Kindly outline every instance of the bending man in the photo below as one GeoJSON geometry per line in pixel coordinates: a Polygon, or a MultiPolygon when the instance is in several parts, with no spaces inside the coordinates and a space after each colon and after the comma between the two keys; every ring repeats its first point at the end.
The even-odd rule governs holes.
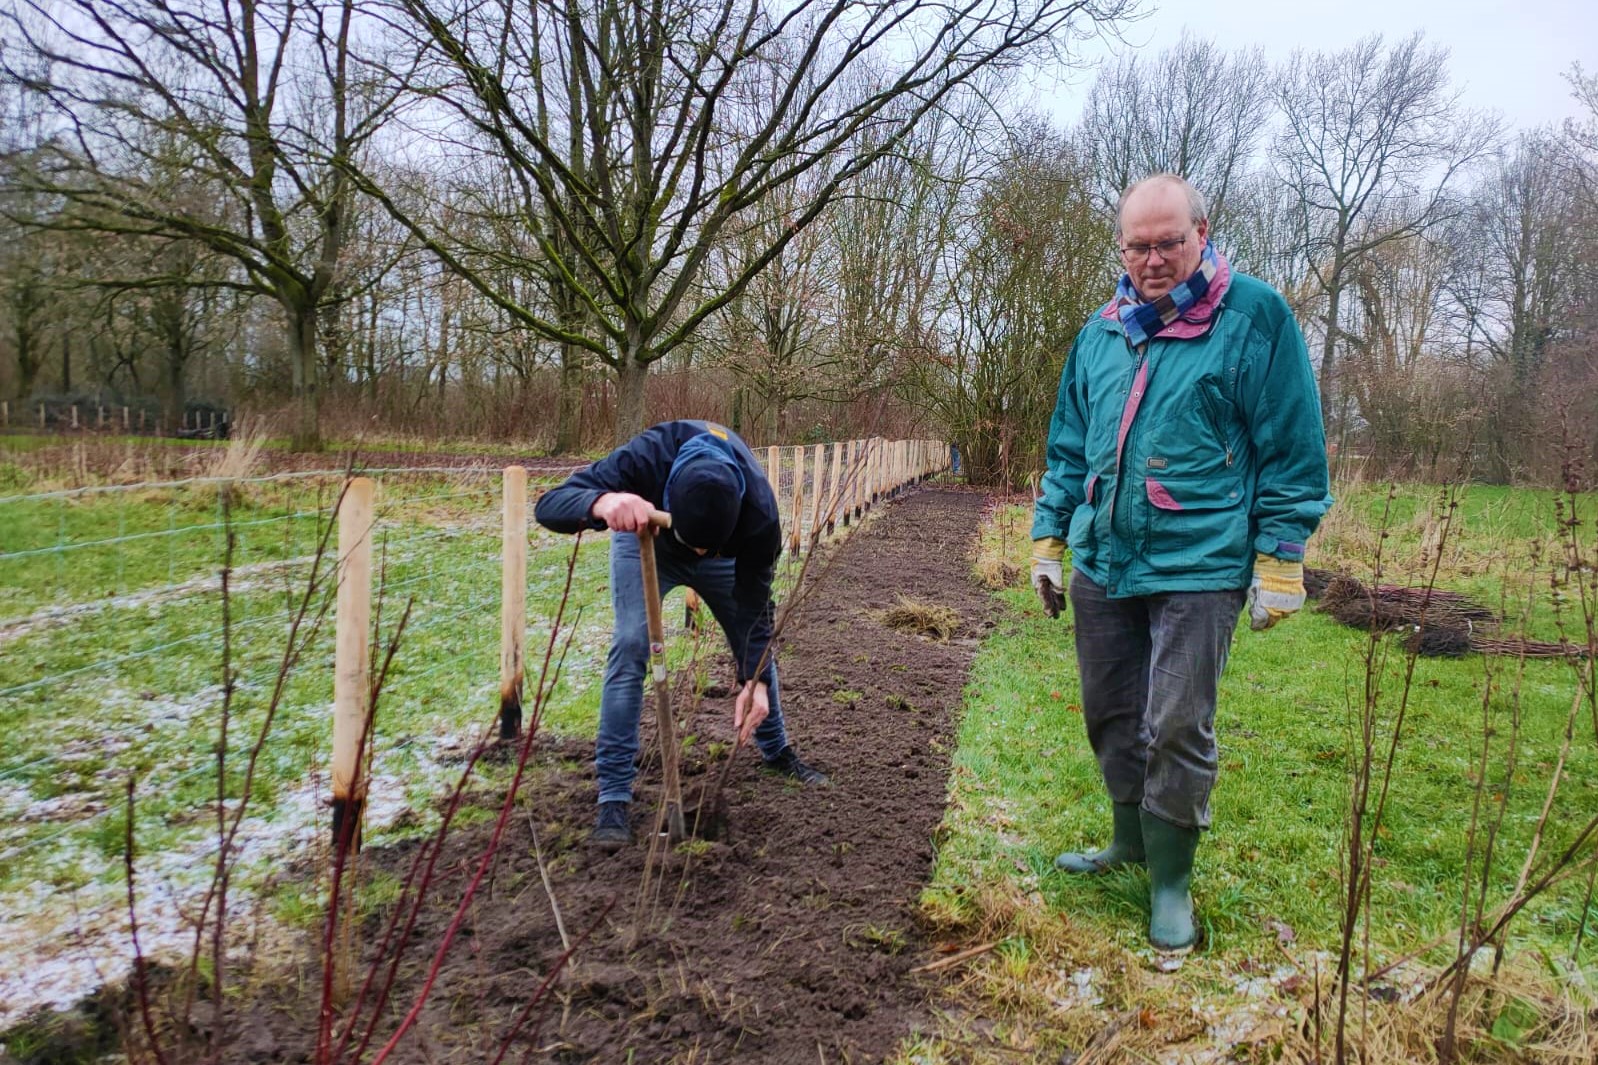
{"type": "Polygon", "coordinates": [[[616,623],[605,669],[595,755],[600,803],[591,842],[600,849],[617,850],[632,840],[629,813],[639,747],[639,725],[650,645],[636,532],[647,529],[651,509],[670,511],[673,528],[658,538],[656,555],[662,596],[679,585],[695,589],[723,629],[737,665],[739,689],[734,706],[734,726],[745,738],[751,734],[769,769],[808,784],[825,784],[826,776],[801,761],[785,735],[774,654],[769,654],[773,616],[771,585],[782,542],[776,498],[751,450],[734,433],[714,423],[682,420],[654,426],[538,499],[535,518],[552,531],[571,534],[583,529],[611,529],[610,586],[616,623]]]}

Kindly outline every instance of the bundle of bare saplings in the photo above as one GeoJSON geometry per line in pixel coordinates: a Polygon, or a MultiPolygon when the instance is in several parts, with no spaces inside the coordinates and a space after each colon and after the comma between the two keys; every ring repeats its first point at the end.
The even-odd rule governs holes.
{"type": "Polygon", "coordinates": [[[1460,657],[1470,652],[1540,658],[1582,654],[1583,650],[1567,643],[1529,640],[1519,636],[1495,634],[1503,619],[1461,593],[1433,588],[1378,585],[1373,588],[1345,573],[1306,567],[1305,583],[1309,597],[1320,600],[1318,609],[1346,625],[1364,630],[1406,632],[1405,649],[1420,655],[1435,657],[1460,657]]]}

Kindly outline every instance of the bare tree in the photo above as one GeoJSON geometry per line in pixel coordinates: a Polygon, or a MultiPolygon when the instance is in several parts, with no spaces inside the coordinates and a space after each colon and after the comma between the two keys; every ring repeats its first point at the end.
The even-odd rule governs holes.
{"type": "Polygon", "coordinates": [[[385,112],[387,101],[371,92],[353,68],[349,45],[356,21],[354,0],[221,0],[189,6],[156,0],[20,0],[2,12],[23,47],[7,57],[6,77],[49,103],[55,123],[20,175],[26,186],[59,198],[63,206],[55,226],[168,240],[192,240],[236,263],[241,273],[229,284],[276,300],[284,316],[298,411],[294,443],[303,448],[319,446],[318,312],[334,286],[346,240],[352,190],[342,167],[360,153],[385,112]]]}
{"type": "Polygon", "coordinates": [[[1488,424],[1488,476],[1496,482],[1508,482],[1516,464],[1529,458],[1528,438],[1535,388],[1581,282],[1581,258],[1573,252],[1569,234],[1577,231],[1577,188],[1557,142],[1545,132],[1522,134],[1510,151],[1493,160],[1471,192],[1468,210],[1454,226],[1449,290],[1471,347],[1493,365],[1492,414],[1488,424]]]}
{"type": "Polygon", "coordinates": [[[1248,171],[1271,105],[1271,76],[1259,49],[1228,54],[1212,42],[1193,38],[1184,32],[1178,43],[1152,58],[1128,52],[1102,69],[1089,94],[1078,136],[1104,210],[1112,210],[1121,191],[1133,182],[1152,173],[1167,172],[1183,176],[1205,193],[1210,205],[1212,226],[1223,235],[1228,227],[1234,188],[1248,171]]]}
{"type": "Polygon", "coordinates": [[[618,385],[617,438],[634,433],[644,421],[644,385],[650,366],[678,346],[743,289],[861,173],[898,147],[922,118],[979,75],[1050,55],[1063,58],[1071,34],[1121,16],[1126,0],[978,0],[956,7],[922,1],[807,0],[779,7],[760,0],[397,0],[412,21],[425,67],[415,86],[447,112],[417,122],[436,146],[440,129],[475,151],[488,151],[519,200],[519,216],[537,241],[538,255],[520,264],[525,272],[557,279],[573,313],[529,307],[489,269],[422,218],[399,212],[423,240],[514,317],[549,340],[582,348],[614,369],[618,385]],[[698,284],[713,248],[752,206],[790,186],[826,160],[827,180],[812,182],[764,248],[714,293],[698,284]]]}
{"type": "Polygon", "coordinates": [[[1023,477],[1041,462],[1040,448],[1072,336],[1103,302],[1113,276],[1111,231],[1107,217],[1095,207],[1090,174],[1070,143],[1037,124],[1022,124],[1013,134],[1009,148],[992,172],[968,183],[964,207],[968,220],[951,248],[949,334],[936,357],[918,360],[917,382],[926,400],[959,445],[972,478],[982,483],[1023,477]]]}
{"type": "Polygon", "coordinates": [[[1339,52],[1296,53],[1281,75],[1276,95],[1284,124],[1272,153],[1276,174],[1293,192],[1298,205],[1299,241],[1304,263],[1325,297],[1320,376],[1322,410],[1329,423],[1337,401],[1334,395],[1343,295],[1362,259],[1384,244],[1428,231],[1459,208],[1447,193],[1459,171],[1488,151],[1496,134],[1496,122],[1462,109],[1448,82],[1446,50],[1426,47],[1418,33],[1390,46],[1374,34],[1339,52]]]}
{"type": "Polygon", "coordinates": [[[1347,394],[1356,402],[1373,457],[1391,471],[1429,477],[1456,477],[1465,472],[1444,463],[1468,460],[1481,415],[1477,372],[1446,323],[1446,281],[1454,250],[1445,234],[1415,235],[1386,242],[1363,257],[1352,273],[1342,380],[1347,394]]]}

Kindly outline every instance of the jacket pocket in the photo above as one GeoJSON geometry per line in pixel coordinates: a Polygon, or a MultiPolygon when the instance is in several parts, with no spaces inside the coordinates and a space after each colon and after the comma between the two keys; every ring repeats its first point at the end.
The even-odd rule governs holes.
{"type": "Polygon", "coordinates": [[[1152,572],[1164,574],[1205,574],[1238,568],[1250,552],[1249,521],[1240,478],[1229,472],[1224,477],[1147,476],[1144,485],[1147,498],[1144,553],[1152,572]]]}

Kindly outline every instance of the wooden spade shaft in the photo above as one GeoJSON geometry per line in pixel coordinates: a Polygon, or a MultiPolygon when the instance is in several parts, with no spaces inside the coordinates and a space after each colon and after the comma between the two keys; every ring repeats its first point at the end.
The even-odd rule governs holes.
{"type": "MultiPolygon", "coordinates": [[[[655,695],[658,734],[662,759],[665,814],[669,838],[676,843],[687,838],[682,799],[678,745],[665,664],[662,607],[655,553],[655,530],[651,528],[637,532],[650,645],[650,665],[655,695]]],[[[669,516],[658,513],[651,518],[653,524],[669,526],[669,516]]]]}

